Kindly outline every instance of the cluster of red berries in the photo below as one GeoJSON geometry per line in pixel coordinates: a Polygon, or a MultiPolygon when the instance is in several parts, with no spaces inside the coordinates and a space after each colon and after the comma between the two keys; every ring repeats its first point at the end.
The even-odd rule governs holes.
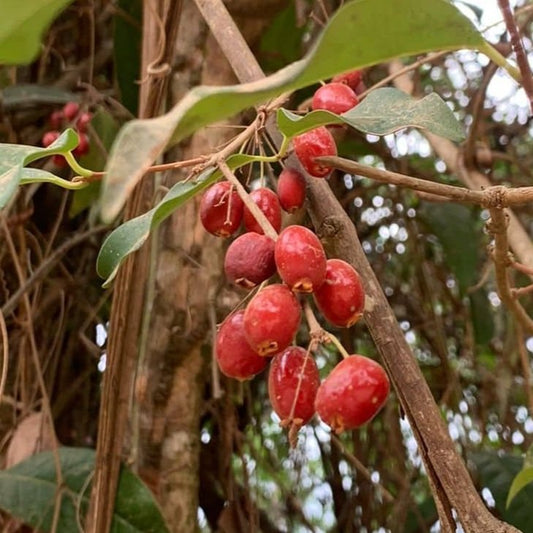
{"type": "MultiPolygon", "coordinates": [[[[43,147],[49,147],[60,135],[60,131],[68,126],[73,126],[77,132],[79,137],[79,143],[73,152],[75,156],[79,157],[88,153],[90,147],[89,138],[87,134],[87,128],[92,118],[92,114],[85,111],[81,111],[80,106],[75,102],[67,102],[62,109],[52,112],[49,118],[49,124],[51,129],[44,134],[42,138],[42,143],[43,147]]],[[[54,164],[59,167],[65,166],[66,162],[63,156],[59,155],[54,155],[53,160],[54,164]]]]}
{"type": "MultiPolygon", "coordinates": [[[[361,86],[361,71],[357,70],[334,77],[330,82],[320,87],[313,96],[311,106],[313,110],[326,110],[336,114],[342,114],[356,106],[360,102],[357,94],[361,86]]],[[[315,161],[316,157],[338,155],[335,140],[326,126],[320,126],[295,137],[293,141],[295,153],[303,167],[311,176],[321,178],[327,177],[332,169],[326,166],[321,165],[315,161]]]]}
{"type": "Polygon", "coordinates": [[[268,280],[277,273],[282,281],[261,288],[248,303],[245,309],[234,312],[225,319],[218,331],[215,343],[217,363],[226,376],[242,380],[250,379],[262,371],[271,359],[268,386],[271,404],[285,426],[297,429],[310,420],[316,411],[324,422],[337,432],[358,427],[372,419],[383,405],[389,393],[389,380],[383,368],[376,362],[360,355],[352,355],[342,360],[321,383],[317,366],[309,351],[292,344],[300,327],[304,294],[312,294],[315,304],[328,322],[338,327],[350,327],[361,317],[364,307],[364,291],[359,275],[351,265],[339,259],[328,259],[319,238],[305,226],[291,225],[281,230],[281,208],[291,212],[302,207],[305,199],[305,180],[297,170],[285,167],[278,180],[278,194],[267,188],[257,189],[249,195],[279,235],[275,241],[266,234],[228,181],[219,182],[205,192],[200,203],[200,218],[205,229],[214,235],[228,237],[236,233],[244,220],[245,232],[230,244],[226,253],[224,267],[227,278],[237,286],[250,290],[268,280]]]}

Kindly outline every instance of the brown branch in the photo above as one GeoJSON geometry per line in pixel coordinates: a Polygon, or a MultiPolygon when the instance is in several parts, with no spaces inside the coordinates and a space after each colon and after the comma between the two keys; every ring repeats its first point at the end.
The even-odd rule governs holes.
{"type": "MultiPolygon", "coordinates": [[[[443,422],[437,406],[373,271],[362,248],[353,224],[324,180],[308,178],[311,216],[315,227],[327,243],[334,256],[343,258],[358,269],[365,284],[368,306],[365,310],[365,318],[373,338],[387,368],[417,440],[424,461],[443,527],[455,531],[455,524],[450,509],[455,509],[464,528],[471,533],[518,532],[515,528],[499,521],[491,515],[482,502],[462,461],[459,456],[443,422]]],[[[225,31],[229,16],[218,11],[217,17],[212,16],[222,0],[195,0],[204,6],[203,14],[219,43],[226,41],[227,58],[236,71],[240,62],[247,61],[250,77],[241,77],[240,82],[246,82],[261,79],[264,75],[242,36],[237,35],[228,43],[225,31]]],[[[269,135],[279,144],[279,135],[274,128],[269,128],[269,135]]]]}
{"type": "Polygon", "coordinates": [[[511,260],[509,256],[507,233],[508,218],[503,209],[495,208],[490,208],[491,219],[487,225],[489,232],[494,236],[494,247],[492,255],[494,261],[496,278],[499,296],[502,301],[511,311],[526,331],[533,334],[533,321],[528,315],[521,305],[513,295],[509,281],[507,269],[511,264],[511,260]]]}
{"type": "Polygon", "coordinates": [[[522,78],[522,85],[529,99],[531,112],[533,112],[533,78],[526,54],[524,49],[519,30],[509,4],[509,0],[498,0],[498,4],[503,16],[507,29],[509,33],[513,50],[515,53],[517,62],[522,78]]]}

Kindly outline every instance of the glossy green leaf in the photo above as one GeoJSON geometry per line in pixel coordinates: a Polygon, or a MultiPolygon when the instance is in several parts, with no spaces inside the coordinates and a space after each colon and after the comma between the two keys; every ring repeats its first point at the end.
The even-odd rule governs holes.
{"type": "MultiPolygon", "coordinates": [[[[45,452],[33,456],[9,469],[0,472],[0,508],[25,523],[43,532],[49,532],[51,528],[57,489],[55,460],[52,452],[45,452]]],[[[57,532],[79,532],[79,524],[83,522],[88,506],[91,490],[90,482],[94,467],[95,455],[94,450],[82,448],[64,448],[58,450],[64,484],[61,494],[61,505],[57,532]]],[[[120,475],[112,524],[112,533],[169,533],[160,511],[152,494],[139,478],[123,466],[120,475]]]]}
{"type": "MultiPolygon", "coordinates": [[[[97,274],[106,280],[103,286],[107,288],[117,273],[120,265],[126,257],[140,248],[148,238],[149,234],[179,207],[212,184],[221,177],[221,172],[210,167],[195,179],[185,182],[180,182],[174,185],[160,202],[151,210],[135,218],[129,220],[114,230],[105,240],[100,250],[97,260],[97,274]]],[[[243,154],[236,154],[229,157],[226,162],[229,168],[234,170],[254,161],[256,157],[243,154]]]]}
{"type": "Polygon", "coordinates": [[[64,104],[70,101],[79,101],[79,96],[74,93],[51,86],[45,86],[37,84],[20,84],[9,86],[2,90],[2,102],[5,109],[22,106],[41,104],[64,104]]]}
{"type": "Polygon", "coordinates": [[[481,487],[489,488],[494,499],[497,513],[504,520],[525,532],[531,530],[531,510],[533,506],[533,486],[529,485],[522,489],[513,500],[510,506],[506,507],[507,496],[513,480],[521,469],[522,459],[513,455],[487,451],[471,454],[470,458],[476,466],[481,487]]]}
{"type": "Polygon", "coordinates": [[[509,491],[506,503],[506,507],[509,508],[513,500],[520,491],[528,485],[533,482],[533,468],[531,467],[522,470],[517,474],[512,483],[509,491]]]}
{"type": "Polygon", "coordinates": [[[422,129],[455,141],[462,141],[465,137],[463,128],[449,108],[439,95],[433,93],[419,100],[412,97],[394,88],[381,88],[371,92],[361,103],[345,113],[338,115],[325,111],[320,110],[311,112],[304,116],[297,115],[284,109],[279,109],[277,115],[278,127],[283,134],[290,138],[321,125],[345,123],[362,132],[381,136],[386,135],[407,127],[412,127],[422,129]]]}
{"type": "Polygon", "coordinates": [[[434,50],[451,50],[465,48],[484,48],[485,41],[469,20],[447,0],[394,0],[352,0],[340,8],[330,20],[316,43],[305,58],[292,64],[272,75],[256,82],[226,87],[198,87],[189,92],[169,113],[153,119],[131,121],[121,131],[111,152],[101,197],[101,217],[108,222],[117,216],[129,194],[146,170],[167,146],[178,142],[200,128],[233,115],[248,107],[254,106],[284,92],[301,88],[341,72],[387,61],[395,57],[418,54],[434,50]],[[379,31],[375,30],[379,20],[379,31]]]}
{"type": "Polygon", "coordinates": [[[482,232],[477,223],[477,219],[474,215],[475,210],[460,204],[453,204],[425,203],[418,211],[421,218],[426,224],[431,232],[436,236],[442,246],[445,262],[457,280],[462,294],[477,281],[478,273],[479,251],[481,247],[482,232]]]}
{"type": "Polygon", "coordinates": [[[41,39],[44,32],[61,10],[73,1],[71,0],[33,0],[29,1],[11,0],[3,0],[1,6],[0,29],[0,64],[26,64],[32,61],[39,52],[41,39]]]}
{"type": "Polygon", "coordinates": [[[53,144],[46,148],[22,145],[4,144],[0,144],[0,209],[6,205],[15,192],[22,178],[31,174],[35,178],[37,173],[30,174],[24,170],[24,166],[43,157],[56,154],[64,154],[77,146],[78,142],[78,137],[75,131],[71,129],[67,129],[53,144]]]}

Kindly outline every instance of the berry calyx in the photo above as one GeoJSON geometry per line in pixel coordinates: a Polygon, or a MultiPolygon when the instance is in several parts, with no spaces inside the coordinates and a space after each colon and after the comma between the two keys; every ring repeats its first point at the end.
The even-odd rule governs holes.
{"type": "MultiPolygon", "coordinates": [[[[252,201],[256,204],[263,213],[273,227],[276,232],[279,232],[281,225],[281,208],[278,197],[272,190],[262,187],[251,192],[249,196],[252,201]]],[[[245,205],[243,217],[245,229],[250,232],[255,232],[261,234],[265,233],[249,209],[245,205]]]]}
{"type": "Polygon", "coordinates": [[[294,225],[286,228],[281,232],[275,244],[275,259],[278,271],[283,281],[293,290],[297,292],[312,292],[323,284],[326,276],[326,256],[322,244],[316,235],[304,226],[294,225]]]}
{"type": "Polygon", "coordinates": [[[58,139],[60,135],[59,131],[48,131],[43,135],[42,140],[42,144],[45,148],[49,146],[58,139]]]}
{"type": "Polygon", "coordinates": [[[357,428],[370,421],[378,412],[384,404],[389,394],[390,384],[388,377],[383,367],[373,360],[360,355],[351,355],[339,363],[321,384],[318,390],[315,402],[315,408],[321,419],[337,433],[347,430],[357,428]]]}
{"type": "Polygon", "coordinates": [[[63,113],[64,118],[68,121],[72,121],[76,116],[79,112],[79,105],[75,102],[67,102],[64,106],[62,111],[63,113]]]}
{"type": "Polygon", "coordinates": [[[315,93],[312,100],[312,109],[314,110],[323,109],[337,114],[341,114],[356,106],[359,101],[354,91],[347,85],[343,83],[330,83],[320,87],[315,93]]]}
{"type": "Polygon", "coordinates": [[[325,282],[316,289],[313,295],[318,308],[326,319],[333,325],[341,327],[349,327],[356,323],[362,315],[364,309],[365,299],[364,289],[358,273],[349,263],[339,259],[328,259],[326,268],[325,282]]]}
{"type": "Polygon", "coordinates": [[[250,379],[263,370],[268,365],[268,359],[260,356],[250,347],[245,337],[243,323],[244,311],[240,310],[227,317],[221,326],[216,336],[215,345],[215,353],[217,362],[222,373],[229,377],[241,380],[250,379]]]}
{"type": "Polygon", "coordinates": [[[280,417],[282,426],[294,425],[300,427],[311,419],[315,412],[314,402],[320,383],[318,368],[313,358],[302,347],[292,346],[274,357],[271,363],[268,381],[268,390],[270,401],[275,412],[280,417]]]}
{"type": "Polygon", "coordinates": [[[359,70],[355,70],[338,75],[334,76],[331,81],[334,83],[341,83],[346,85],[351,88],[355,92],[357,92],[357,89],[362,80],[362,72],[359,70]]]}
{"type": "Polygon", "coordinates": [[[293,168],[286,167],[279,175],[277,187],[277,191],[281,207],[288,213],[293,213],[301,208],[304,204],[306,193],[306,186],[305,179],[299,171],[293,168]]]}
{"type": "Polygon", "coordinates": [[[274,242],[270,237],[253,232],[245,233],[233,241],[228,248],[225,256],[224,267],[225,272],[228,279],[237,285],[247,289],[251,289],[269,278],[276,272],[276,264],[274,258],[274,242]]]}
{"type": "Polygon", "coordinates": [[[223,237],[228,237],[237,231],[241,223],[243,212],[243,203],[236,191],[232,190],[231,183],[224,181],[215,184],[208,189],[202,197],[200,205],[200,218],[205,230],[216,236],[223,237]]]}
{"type": "Polygon", "coordinates": [[[335,142],[327,127],[321,126],[294,137],[293,144],[296,155],[303,167],[311,176],[323,178],[329,175],[332,169],[315,162],[315,157],[330,156],[337,156],[337,150],[335,142]]]}
{"type": "Polygon", "coordinates": [[[298,301],[292,292],[286,285],[275,284],[264,288],[254,296],[246,308],[244,316],[244,328],[246,337],[250,345],[259,355],[266,356],[280,352],[290,345],[297,332],[301,317],[301,309],[298,301]]]}

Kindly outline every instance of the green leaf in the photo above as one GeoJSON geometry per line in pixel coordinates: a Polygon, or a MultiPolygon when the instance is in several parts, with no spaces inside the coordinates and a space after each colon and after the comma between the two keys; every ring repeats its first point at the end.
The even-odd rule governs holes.
{"type": "Polygon", "coordinates": [[[434,50],[452,50],[464,48],[482,48],[486,45],[481,35],[467,18],[447,0],[394,0],[353,0],[340,8],[327,24],[321,36],[305,58],[292,64],[272,75],[256,82],[226,87],[198,87],[189,92],[170,112],[157,118],[131,121],[120,132],[111,152],[101,196],[101,217],[108,222],[117,216],[129,194],[150,165],[163,151],[167,145],[175,144],[200,128],[233,115],[248,107],[254,106],[284,92],[298,89],[345,71],[387,61],[395,57],[418,54],[434,50]],[[375,30],[379,20],[379,31],[375,30]]]}
{"type": "Polygon", "coordinates": [[[45,86],[37,84],[19,84],[6,87],[2,92],[2,100],[3,106],[7,109],[23,105],[25,106],[33,104],[63,104],[72,101],[79,101],[78,95],[69,91],[62,90],[52,86],[45,86]]]}
{"type": "Polygon", "coordinates": [[[506,503],[506,508],[509,508],[512,502],[515,497],[522,489],[528,485],[533,482],[533,468],[529,467],[524,469],[519,472],[513,480],[508,495],[506,503]]]}
{"type": "MultiPolygon", "coordinates": [[[[51,530],[57,486],[54,456],[52,452],[45,452],[33,456],[9,469],[0,472],[0,508],[40,531],[47,532],[51,530]]],[[[57,531],[64,532],[75,532],[79,530],[78,524],[83,522],[88,506],[91,490],[89,483],[94,469],[95,453],[92,449],[63,447],[58,450],[64,484],[61,494],[61,506],[57,531]]],[[[123,466],[120,475],[112,524],[112,533],[169,533],[161,513],[150,491],[139,478],[123,466]]]]}
{"type": "Polygon", "coordinates": [[[476,466],[482,487],[489,488],[495,501],[497,513],[502,519],[523,531],[531,531],[531,509],[533,505],[533,486],[528,485],[520,491],[513,500],[508,509],[506,506],[507,496],[513,480],[521,469],[522,458],[506,454],[501,454],[489,451],[473,453],[470,457],[476,466]]]}
{"type": "MultiPolygon", "coordinates": [[[[120,264],[125,260],[127,256],[139,249],[147,239],[151,231],[155,229],[180,206],[213,183],[221,177],[221,172],[217,169],[210,167],[201,174],[196,179],[185,182],[179,182],[172,187],[158,205],[144,214],[129,220],[114,230],[105,240],[100,250],[97,260],[97,274],[106,280],[102,286],[107,287],[117,274],[120,264]]],[[[243,154],[236,154],[229,157],[226,162],[230,169],[234,170],[257,159],[256,157],[243,154]]]]}
{"type": "Polygon", "coordinates": [[[419,100],[393,88],[381,88],[373,91],[358,105],[352,109],[340,115],[320,110],[311,112],[304,116],[297,115],[282,108],[278,110],[277,119],[280,132],[290,138],[321,125],[345,123],[362,132],[381,136],[386,135],[407,127],[413,127],[429,131],[455,141],[462,141],[465,137],[463,129],[446,103],[435,92],[419,100]]]}
{"type": "Polygon", "coordinates": [[[72,2],[72,0],[33,0],[29,1],[9,0],[3,0],[0,21],[0,64],[26,64],[31,62],[39,52],[41,37],[45,30],[62,9],[72,2]]]}
{"type": "Polygon", "coordinates": [[[477,281],[479,255],[482,233],[477,223],[477,219],[474,215],[475,210],[460,204],[453,204],[423,203],[418,212],[422,220],[426,223],[430,230],[438,239],[444,251],[444,260],[448,267],[457,279],[461,293],[465,294],[466,290],[477,281]]]}
{"type": "MultiPolygon", "coordinates": [[[[69,151],[74,149],[78,143],[78,136],[75,131],[71,129],[67,129],[53,144],[46,148],[22,145],[4,144],[0,144],[0,209],[5,206],[16,191],[21,179],[25,176],[31,176],[34,178],[39,174],[29,172],[24,166],[43,157],[56,154],[64,154],[69,151]]],[[[41,176],[46,177],[43,181],[47,181],[51,174],[41,171],[41,176]]]]}

